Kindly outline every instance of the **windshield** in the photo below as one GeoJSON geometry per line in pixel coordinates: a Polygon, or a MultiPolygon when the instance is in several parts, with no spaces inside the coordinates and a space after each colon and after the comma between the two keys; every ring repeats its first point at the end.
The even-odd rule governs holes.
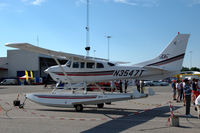
{"type": "Polygon", "coordinates": [[[71,66],[71,61],[69,61],[71,60],[67,61],[66,66],[69,67],[71,66]]]}
{"type": "Polygon", "coordinates": [[[108,62],[107,64],[110,66],[115,66],[115,64],[108,62]]]}

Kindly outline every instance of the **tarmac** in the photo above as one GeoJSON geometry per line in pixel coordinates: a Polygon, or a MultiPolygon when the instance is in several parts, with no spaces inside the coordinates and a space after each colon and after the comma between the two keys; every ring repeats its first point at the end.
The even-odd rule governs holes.
{"type": "MultiPolygon", "coordinates": [[[[165,133],[179,133],[177,132],[186,133],[196,133],[200,131],[200,121],[197,117],[197,113],[194,109],[194,106],[191,106],[191,113],[192,117],[190,118],[185,117],[185,106],[183,106],[183,102],[177,103],[176,101],[172,101],[172,94],[170,86],[160,87],[150,87],[157,93],[153,96],[150,96],[146,98],[139,99],[135,99],[126,101],[115,102],[110,105],[105,105],[103,109],[98,109],[95,105],[85,106],[83,112],[75,112],[74,108],[58,108],[42,106],[32,102],[26,99],[24,110],[13,106],[13,100],[16,100],[18,93],[20,94],[19,98],[23,103],[24,99],[24,94],[28,93],[37,92],[50,92],[53,90],[51,89],[44,88],[44,86],[39,85],[37,86],[0,86],[0,133],[64,133],[62,132],[76,133],[80,132],[85,133],[116,133],[120,132],[125,133],[141,133],[145,132],[152,133],[160,132],[165,133]],[[179,117],[179,127],[172,127],[169,120],[170,114],[169,101],[173,107],[173,114],[179,117]]],[[[132,87],[129,87],[127,91],[132,92],[132,87]]]]}

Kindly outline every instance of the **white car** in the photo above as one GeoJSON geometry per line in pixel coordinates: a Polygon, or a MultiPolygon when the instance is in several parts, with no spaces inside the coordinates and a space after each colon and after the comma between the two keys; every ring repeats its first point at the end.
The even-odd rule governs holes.
{"type": "Polygon", "coordinates": [[[170,84],[168,82],[160,81],[154,81],[152,82],[153,86],[168,86],[170,84]]]}
{"type": "Polygon", "coordinates": [[[17,80],[15,79],[4,79],[3,82],[2,80],[0,84],[3,85],[16,85],[17,84],[17,80]]]}
{"type": "Polygon", "coordinates": [[[153,86],[153,81],[146,80],[148,81],[144,81],[144,85],[147,86],[153,86]]]}

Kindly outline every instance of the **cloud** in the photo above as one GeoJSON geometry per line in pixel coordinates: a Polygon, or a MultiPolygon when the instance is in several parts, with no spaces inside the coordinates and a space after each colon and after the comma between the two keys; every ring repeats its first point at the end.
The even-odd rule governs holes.
{"type": "Polygon", "coordinates": [[[9,5],[6,3],[0,2],[0,10],[6,9],[5,8],[9,5]]]}
{"type": "MultiPolygon", "coordinates": [[[[158,5],[158,1],[161,1],[159,0],[100,0],[98,1],[107,2],[112,2],[120,4],[124,4],[132,6],[146,6],[144,7],[149,6],[157,6],[158,5]]],[[[85,4],[87,0],[76,0],[75,3],[78,7],[79,6],[82,4],[85,4]]],[[[91,0],[90,0],[90,4],[91,2],[91,0]]]]}
{"type": "Polygon", "coordinates": [[[85,4],[86,2],[86,0],[76,0],[75,2],[76,6],[80,6],[81,4],[85,4]]]}
{"type": "Polygon", "coordinates": [[[190,0],[189,6],[200,5],[200,0],[190,0]]]}
{"type": "Polygon", "coordinates": [[[22,3],[29,4],[33,5],[38,6],[45,2],[47,0],[20,0],[22,3]]]}
{"type": "Polygon", "coordinates": [[[113,0],[113,2],[117,3],[128,4],[126,5],[137,6],[150,7],[154,6],[158,6],[159,5],[158,2],[160,0],[113,0]]]}
{"type": "Polygon", "coordinates": [[[133,1],[129,0],[114,0],[114,2],[119,3],[130,5],[134,6],[138,4],[137,3],[133,1]]]}
{"type": "Polygon", "coordinates": [[[35,0],[31,3],[34,5],[41,5],[41,3],[43,3],[47,0],[35,0]]]}

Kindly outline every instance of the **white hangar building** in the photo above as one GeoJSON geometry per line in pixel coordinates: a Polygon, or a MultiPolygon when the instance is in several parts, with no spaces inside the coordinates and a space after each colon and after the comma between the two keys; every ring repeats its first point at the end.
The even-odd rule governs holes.
{"type": "MultiPolygon", "coordinates": [[[[7,53],[7,57],[0,57],[0,80],[3,78],[17,78],[25,75],[25,70],[30,71],[30,69],[33,73],[34,77],[41,78],[43,78],[47,76],[44,72],[45,69],[51,66],[56,65],[56,62],[49,56],[44,55],[27,51],[23,50],[19,50],[17,49],[15,50],[8,50],[7,53]]],[[[61,64],[62,64],[66,63],[67,60],[59,60],[61,64]]]]}

